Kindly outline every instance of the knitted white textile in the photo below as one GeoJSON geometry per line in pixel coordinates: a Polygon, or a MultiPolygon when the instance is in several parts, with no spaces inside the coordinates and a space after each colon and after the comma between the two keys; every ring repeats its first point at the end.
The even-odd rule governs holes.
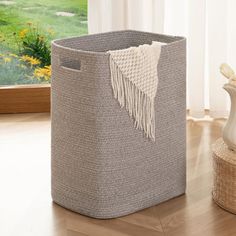
{"type": "Polygon", "coordinates": [[[108,51],[110,55],[111,82],[113,90],[114,96],[118,101],[121,107],[125,107],[129,114],[134,120],[135,127],[144,131],[145,135],[155,141],[155,117],[154,102],[157,90],[158,82],[158,76],[157,67],[161,52],[162,43],[157,42],[153,42],[152,45],[143,44],[138,47],[131,47],[127,49],[108,51]]]}

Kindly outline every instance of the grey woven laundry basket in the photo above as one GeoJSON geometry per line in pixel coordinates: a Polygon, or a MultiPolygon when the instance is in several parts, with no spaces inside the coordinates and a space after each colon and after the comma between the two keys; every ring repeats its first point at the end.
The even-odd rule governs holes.
{"type": "Polygon", "coordinates": [[[186,92],[185,86],[186,62],[186,42],[185,38],[133,31],[119,31],[58,40],[52,42],[52,104],[51,108],[52,118],[52,197],[55,202],[64,207],[82,214],[97,218],[113,218],[132,213],[167,200],[184,193],[186,185],[186,139],[185,122],[186,106],[185,102],[186,92]],[[143,132],[134,128],[133,123],[126,110],[120,107],[112,92],[108,50],[122,49],[143,44],[151,44],[153,40],[167,43],[162,48],[158,69],[159,82],[155,104],[156,141],[152,142],[143,136],[143,132]]]}

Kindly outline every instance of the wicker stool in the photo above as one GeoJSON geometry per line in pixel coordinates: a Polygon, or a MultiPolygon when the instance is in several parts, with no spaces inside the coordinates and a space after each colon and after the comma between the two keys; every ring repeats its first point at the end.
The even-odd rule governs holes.
{"type": "Polygon", "coordinates": [[[230,212],[236,214],[236,152],[229,150],[225,143],[224,143],[222,137],[215,142],[213,146],[213,158],[214,178],[213,189],[212,193],[214,201],[221,207],[230,212]]]}

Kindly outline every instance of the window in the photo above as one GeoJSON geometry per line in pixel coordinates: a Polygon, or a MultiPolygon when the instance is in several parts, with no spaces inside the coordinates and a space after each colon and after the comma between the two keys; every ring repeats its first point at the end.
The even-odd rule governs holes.
{"type": "Polygon", "coordinates": [[[12,0],[2,1],[0,0],[0,86],[7,85],[38,84],[49,84],[51,71],[50,62],[50,42],[52,39],[87,34],[87,0],[61,0],[57,1],[53,0],[12,0]]]}
{"type": "Polygon", "coordinates": [[[87,33],[87,0],[61,0],[57,1],[53,0],[0,0],[0,113],[38,112],[46,112],[50,110],[50,78],[51,80],[50,44],[51,40],[58,38],[83,35],[87,33]]]}

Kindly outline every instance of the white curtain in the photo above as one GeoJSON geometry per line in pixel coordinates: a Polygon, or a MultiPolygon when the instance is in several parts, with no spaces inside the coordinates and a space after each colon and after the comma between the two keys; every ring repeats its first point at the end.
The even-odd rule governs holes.
{"type": "Polygon", "coordinates": [[[205,109],[210,109],[210,115],[215,118],[227,116],[229,108],[227,93],[221,88],[226,81],[219,72],[220,63],[227,62],[236,70],[236,22],[235,18],[236,8],[236,0],[136,0],[88,0],[88,19],[89,33],[95,33],[125,29],[133,29],[175,35],[182,35],[187,37],[188,62],[187,71],[187,105],[191,115],[198,118],[204,117],[205,109]]]}

